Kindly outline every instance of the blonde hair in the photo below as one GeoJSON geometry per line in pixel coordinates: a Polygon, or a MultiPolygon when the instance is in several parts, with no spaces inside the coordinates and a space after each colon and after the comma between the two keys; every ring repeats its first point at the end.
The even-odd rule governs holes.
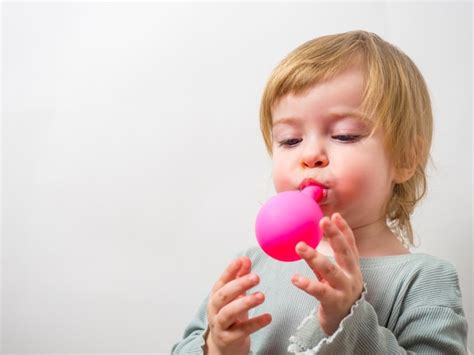
{"type": "Polygon", "coordinates": [[[260,126],[268,153],[272,157],[272,108],[287,94],[300,94],[317,83],[331,78],[354,64],[358,64],[365,74],[365,85],[361,107],[364,119],[372,120],[374,130],[378,127],[383,128],[385,149],[396,171],[408,171],[407,180],[394,185],[391,196],[385,207],[385,214],[387,223],[397,236],[407,240],[413,246],[413,231],[410,218],[415,206],[426,193],[426,166],[429,159],[433,128],[431,102],[426,83],[422,75],[412,60],[399,49],[375,34],[363,31],[353,31],[343,33],[318,37],[303,44],[294,50],[278,64],[271,74],[263,93],[260,110],[260,126]]]}

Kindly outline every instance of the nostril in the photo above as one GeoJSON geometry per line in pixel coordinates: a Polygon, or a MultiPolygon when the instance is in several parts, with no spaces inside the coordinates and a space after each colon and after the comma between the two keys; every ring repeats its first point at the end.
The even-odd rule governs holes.
{"type": "Polygon", "coordinates": [[[322,161],[324,160],[319,160],[315,163],[315,167],[324,167],[328,165],[328,161],[326,160],[322,161]]]}
{"type": "Polygon", "coordinates": [[[326,158],[318,158],[313,160],[305,159],[302,160],[302,165],[308,167],[324,167],[328,165],[329,163],[328,159],[326,158]]]}

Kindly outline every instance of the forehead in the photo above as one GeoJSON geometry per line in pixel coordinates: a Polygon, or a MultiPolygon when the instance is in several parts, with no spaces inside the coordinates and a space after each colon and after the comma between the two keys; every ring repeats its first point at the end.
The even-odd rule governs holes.
{"type": "Polygon", "coordinates": [[[333,117],[347,116],[360,117],[360,106],[363,98],[364,86],[364,76],[362,71],[357,68],[350,68],[323,82],[317,83],[301,93],[297,94],[291,93],[286,95],[276,102],[272,109],[272,116],[273,126],[284,123],[288,123],[288,118],[317,118],[320,116],[335,116],[333,117]]]}

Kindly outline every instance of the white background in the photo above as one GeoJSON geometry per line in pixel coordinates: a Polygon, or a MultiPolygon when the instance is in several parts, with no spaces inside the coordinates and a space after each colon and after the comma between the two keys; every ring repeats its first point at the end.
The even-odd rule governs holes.
{"type": "Polygon", "coordinates": [[[429,177],[429,193],[413,217],[419,247],[412,251],[430,253],[453,262],[459,273],[465,308],[470,325],[470,345],[473,349],[472,231],[472,5],[468,3],[307,3],[293,4],[253,3],[189,4],[145,3],[55,3],[3,3],[2,16],[2,300],[1,353],[98,353],[135,352],[168,353],[225,266],[237,252],[255,243],[253,231],[255,216],[262,203],[273,194],[270,167],[258,126],[259,99],[271,70],[291,49],[316,36],[356,29],[371,30],[401,48],[418,64],[431,89],[435,116],[435,133],[429,177]]]}

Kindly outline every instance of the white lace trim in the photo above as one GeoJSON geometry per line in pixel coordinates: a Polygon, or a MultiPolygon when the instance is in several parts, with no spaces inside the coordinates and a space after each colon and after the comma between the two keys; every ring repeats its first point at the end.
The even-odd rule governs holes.
{"type": "MultiPolygon", "coordinates": [[[[323,345],[332,343],[337,336],[343,331],[347,319],[351,317],[354,313],[354,311],[357,307],[365,298],[367,291],[366,283],[364,283],[362,292],[359,298],[351,307],[349,314],[345,317],[341,321],[338,328],[331,336],[323,338],[314,349],[308,349],[308,345],[303,341],[299,339],[295,336],[291,336],[289,340],[291,343],[286,351],[296,354],[301,355],[305,354],[306,355],[315,354],[323,345]]],[[[313,309],[309,315],[303,320],[301,324],[297,329],[301,329],[307,322],[311,320],[317,322],[316,315],[316,309],[313,309]]]]}

